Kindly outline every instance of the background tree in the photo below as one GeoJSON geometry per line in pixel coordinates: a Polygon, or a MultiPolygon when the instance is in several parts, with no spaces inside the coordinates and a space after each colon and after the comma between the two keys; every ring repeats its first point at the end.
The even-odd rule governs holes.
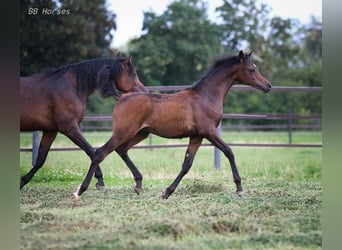
{"type": "Polygon", "coordinates": [[[152,12],[144,12],[143,30],[144,34],[141,37],[130,42],[129,47],[129,52],[135,60],[136,64],[141,80],[147,85],[178,85],[191,84],[198,79],[208,65],[211,58],[222,53],[222,47],[220,43],[221,37],[219,26],[213,23],[208,19],[206,3],[200,0],[185,0],[183,1],[174,1],[169,5],[164,13],[159,16],[152,12]]]}
{"type": "MultiPolygon", "coordinates": [[[[289,18],[273,17],[269,17],[270,10],[268,6],[252,0],[225,0],[222,5],[216,10],[222,18],[223,42],[227,49],[233,51],[248,47],[255,51],[254,59],[263,74],[276,86],[282,85],[287,86],[320,86],[322,80],[320,59],[321,57],[321,35],[319,22],[309,25],[315,27],[315,30],[306,28],[297,20],[289,18]]],[[[277,113],[283,113],[290,111],[298,113],[321,112],[321,94],[303,93],[272,93],[266,96],[258,92],[252,94],[245,92],[232,92],[225,101],[225,112],[238,113],[268,113],[272,112],[277,113]],[[239,105],[243,99],[245,105],[239,105]]],[[[243,122],[259,123],[275,122],[273,121],[256,121],[252,120],[243,122]]]]}
{"type": "Polygon", "coordinates": [[[244,47],[248,44],[256,50],[261,48],[266,42],[264,36],[268,28],[268,16],[270,9],[267,5],[251,0],[224,0],[222,6],[218,7],[216,10],[219,14],[222,20],[221,25],[223,37],[222,42],[227,49],[233,52],[244,47]],[[254,47],[258,45],[258,48],[254,47]]]}
{"type": "MultiPolygon", "coordinates": [[[[214,21],[210,20],[207,13],[207,0],[176,0],[170,3],[160,16],[150,10],[144,14],[142,35],[127,43],[127,53],[133,55],[133,62],[137,69],[140,78],[145,85],[190,85],[202,75],[214,57],[224,55],[235,54],[241,49],[251,48],[254,52],[254,60],[263,74],[276,86],[321,86],[322,78],[322,22],[313,18],[306,26],[293,18],[270,17],[270,7],[258,1],[250,0],[224,0],[221,6],[217,8],[218,19],[214,21]]],[[[115,49],[109,47],[116,27],[115,14],[107,10],[105,0],[84,1],[66,0],[21,0],[20,34],[21,42],[21,75],[28,75],[47,67],[52,67],[89,58],[112,56],[115,49]],[[28,15],[28,8],[63,8],[71,10],[71,14],[65,16],[51,15],[28,15]]],[[[283,113],[291,110],[295,113],[321,113],[321,93],[282,93],[272,92],[268,94],[232,91],[225,100],[224,111],[231,113],[283,113]]],[[[108,101],[94,95],[88,100],[87,113],[111,113],[113,100],[108,101]]],[[[258,123],[275,122],[262,120],[249,120],[243,122],[258,123]]]]}
{"type": "MultiPolygon", "coordinates": [[[[113,50],[109,47],[113,38],[112,32],[116,30],[115,14],[107,10],[106,1],[104,0],[84,1],[76,0],[21,0],[20,19],[20,38],[21,42],[20,53],[20,75],[24,76],[39,72],[45,68],[55,67],[87,59],[114,56],[113,50]],[[52,9],[70,9],[70,14],[66,15],[43,15],[41,11],[45,8],[52,9]],[[38,15],[28,14],[29,8],[39,8],[38,15]]],[[[111,98],[103,99],[96,93],[87,98],[87,108],[86,113],[91,114],[98,114],[111,113],[115,101],[111,98]]]]}
{"type": "Polygon", "coordinates": [[[105,0],[84,1],[64,0],[33,0],[21,0],[20,15],[20,36],[21,44],[20,53],[21,75],[28,75],[39,71],[47,67],[53,67],[86,59],[99,57],[103,57],[111,55],[110,43],[111,43],[113,36],[110,32],[116,29],[115,18],[115,14],[107,10],[106,4],[105,0]],[[52,9],[69,9],[71,14],[65,15],[60,15],[56,14],[50,15],[43,15],[41,11],[45,8],[52,9]],[[28,14],[29,8],[39,8],[38,14],[28,14]]]}

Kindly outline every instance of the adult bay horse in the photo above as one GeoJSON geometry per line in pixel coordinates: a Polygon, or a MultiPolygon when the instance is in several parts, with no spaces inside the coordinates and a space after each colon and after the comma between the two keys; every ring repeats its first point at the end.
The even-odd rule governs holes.
{"type": "Polygon", "coordinates": [[[121,156],[133,174],[136,184],[135,191],[139,194],[142,187],[142,175],[130,159],[127,152],[131,147],[147,137],[149,133],[168,138],[180,138],[189,137],[189,142],[182,168],[179,174],[161,197],[166,200],[175,190],[181,180],[191,167],[194,157],[204,138],[205,138],[222,151],[229,160],[238,195],[242,193],[241,179],[239,175],[232,150],[223,141],[219,136],[216,129],[222,117],[224,100],[231,87],[237,83],[245,84],[266,92],[271,90],[271,83],[261,75],[256,66],[251,60],[251,54],[240,51],[237,56],[227,57],[216,60],[213,65],[195,85],[187,89],[171,94],[131,93],[121,96],[113,111],[113,134],[106,144],[96,150],[92,163],[85,179],[74,194],[78,198],[87,188],[94,173],[106,156],[114,150],[121,156]]]}
{"type": "MultiPolygon", "coordinates": [[[[66,136],[84,151],[92,161],[94,154],[94,150],[82,135],[80,130],[79,125],[83,118],[86,106],[87,97],[97,89],[103,98],[111,96],[115,98],[119,98],[121,92],[149,92],[139,80],[139,79],[130,57],[124,57],[119,54],[113,59],[97,59],[87,60],[53,69],[46,70],[40,73],[27,77],[20,77],[20,131],[30,131],[39,130],[43,131],[36,162],[29,172],[21,178],[20,189],[29,182],[34,175],[44,163],[51,145],[59,132],[66,136]]],[[[104,185],[101,169],[96,169],[95,176],[98,181],[96,185],[100,190],[104,185]]]]}

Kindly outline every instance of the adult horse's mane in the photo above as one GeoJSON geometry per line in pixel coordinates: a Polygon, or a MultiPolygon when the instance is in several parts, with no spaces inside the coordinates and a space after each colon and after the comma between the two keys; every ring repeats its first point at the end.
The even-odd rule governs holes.
{"type": "Polygon", "coordinates": [[[103,59],[105,58],[85,60],[80,62],[66,65],[56,68],[49,69],[45,69],[42,73],[42,77],[46,79],[48,78],[54,80],[60,77],[64,74],[69,71],[76,77],[77,85],[77,90],[78,94],[85,93],[89,91],[94,89],[99,88],[103,97],[111,96],[119,93],[115,86],[113,77],[121,74],[123,69],[122,65],[125,59],[124,57],[118,57],[114,59],[103,59]],[[111,74],[103,70],[104,65],[110,66],[111,70],[111,74]],[[105,75],[98,79],[98,74],[102,69],[102,74],[105,75]]]}

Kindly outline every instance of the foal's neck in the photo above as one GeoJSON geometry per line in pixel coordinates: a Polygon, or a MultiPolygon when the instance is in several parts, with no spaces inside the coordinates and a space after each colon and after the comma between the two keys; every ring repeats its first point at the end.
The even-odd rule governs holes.
{"type": "Polygon", "coordinates": [[[229,90],[233,85],[235,81],[236,70],[231,70],[228,74],[222,70],[219,72],[214,72],[203,77],[201,81],[194,88],[196,92],[205,98],[214,105],[219,107],[223,107],[224,100],[229,90]]]}

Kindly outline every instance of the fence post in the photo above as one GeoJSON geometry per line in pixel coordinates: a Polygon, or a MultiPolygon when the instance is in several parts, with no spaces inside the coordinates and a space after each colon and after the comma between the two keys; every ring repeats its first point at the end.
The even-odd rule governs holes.
{"type": "MultiPolygon", "coordinates": [[[[149,137],[149,146],[152,146],[153,144],[153,135],[150,133],[148,137],[149,137]]],[[[152,148],[149,149],[152,151],[152,148]]]]}
{"type": "Polygon", "coordinates": [[[32,166],[34,166],[35,165],[38,154],[39,146],[39,131],[34,131],[32,135],[32,166]]]}
{"type": "Polygon", "coordinates": [[[288,114],[288,132],[289,140],[289,144],[292,144],[292,113],[291,109],[289,109],[288,114]]]}
{"type": "MultiPolygon", "coordinates": [[[[216,147],[214,147],[214,166],[215,170],[220,170],[221,155],[220,150],[216,147]]],[[[221,135],[221,131],[222,129],[221,124],[221,120],[217,128],[217,132],[220,137],[221,135]]]]}

